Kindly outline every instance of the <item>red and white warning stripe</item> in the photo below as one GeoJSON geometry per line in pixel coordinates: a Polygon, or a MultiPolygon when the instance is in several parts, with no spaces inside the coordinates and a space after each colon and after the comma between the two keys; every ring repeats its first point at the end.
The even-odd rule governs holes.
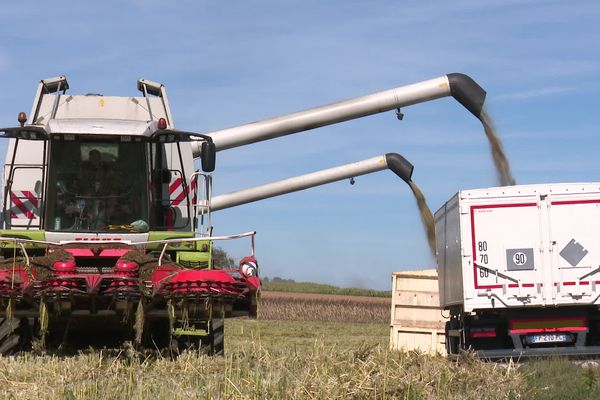
{"type": "MultiPolygon", "coordinates": [[[[171,182],[169,186],[169,192],[172,206],[179,206],[186,197],[186,195],[183,184],[183,178],[177,178],[171,182]]],[[[188,186],[188,193],[191,193],[193,197],[192,202],[194,205],[196,202],[196,190],[195,192],[196,185],[196,181],[194,178],[188,186]]]]}
{"type": "Polygon", "coordinates": [[[10,213],[11,219],[38,219],[39,217],[38,200],[32,191],[11,191],[10,194],[11,204],[10,213]]]}

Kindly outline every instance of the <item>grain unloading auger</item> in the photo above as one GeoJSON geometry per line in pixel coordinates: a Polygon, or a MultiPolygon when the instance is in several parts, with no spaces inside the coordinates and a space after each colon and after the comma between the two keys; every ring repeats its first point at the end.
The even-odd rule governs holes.
{"type": "Polygon", "coordinates": [[[233,207],[281,195],[311,188],[346,179],[351,179],[363,175],[389,169],[404,181],[408,183],[411,179],[413,170],[413,165],[400,155],[395,153],[387,153],[387,154],[356,162],[311,173],[266,184],[234,192],[213,197],[211,203],[211,210],[216,211],[233,207]]]}
{"type": "MultiPolygon", "coordinates": [[[[371,94],[273,118],[221,130],[204,133],[212,138],[218,152],[223,150],[279,137],[392,110],[398,110],[398,117],[401,118],[400,108],[449,96],[453,97],[475,116],[481,120],[485,101],[486,93],[475,81],[465,74],[452,73],[441,77],[409,85],[371,94]]],[[[195,157],[199,157],[201,153],[201,143],[192,143],[193,152],[195,157]]]]}
{"type": "Polygon", "coordinates": [[[256,123],[204,134],[175,130],[164,86],[143,79],[137,82],[141,97],[111,97],[99,95],[67,95],[68,83],[64,77],[42,80],[28,121],[24,112],[19,115],[20,126],[0,130],[3,136],[10,139],[4,171],[3,219],[0,278],[0,352],[29,347],[38,336],[69,342],[94,341],[88,336],[76,336],[78,326],[109,329],[113,339],[134,339],[152,347],[168,347],[177,352],[188,347],[204,347],[211,353],[223,353],[223,317],[254,314],[260,284],[254,250],[240,261],[238,269],[218,269],[212,258],[213,240],[231,239],[255,234],[211,238],[210,212],[224,208],[390,167],[408,182],[413,167],[398,155],[389,155],[312,174],[313,183],[293,186],[296,178],[265,186],[215,198],[211,202],[211,175],[194,170],[194,158],[201,158],[203,171],[210,172],[215,168],[215,151],[231,148],[451,95],[479,118],[486,93],[468,77],[457,73],[436,79],[256,123]]]}

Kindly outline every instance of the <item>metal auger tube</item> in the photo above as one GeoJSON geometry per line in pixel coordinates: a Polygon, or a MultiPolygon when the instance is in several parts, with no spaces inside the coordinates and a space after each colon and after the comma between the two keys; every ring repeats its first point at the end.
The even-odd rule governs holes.
{"type": "MultiPolygon", "coordinates": [[[[359,97],[277,117],[221,130],[205,133],[213,138],[217,151],[228,149],[316,128],[387,111],[448,96],[452,96],[479,119],[485,99],[486,92],[473,80],[469,76],[458,73],[453,73],[441,77],[364,96],[359,97]]],[[[197,142],[192,142],[192,149],[195,158],[199,157],[201,144],[197,142]]]]}
{"type": "Polygon", "coordinates": [[[388,168],[406,182],[410,181],[413,170],[413,165],[399,154],[389,153],[384,155],[348,164],[266,184],[234,192],[213,197],[211,203],[211,210],[215,211],[229,208],[244,204],[310,188],[383,170],[388,168]]]}

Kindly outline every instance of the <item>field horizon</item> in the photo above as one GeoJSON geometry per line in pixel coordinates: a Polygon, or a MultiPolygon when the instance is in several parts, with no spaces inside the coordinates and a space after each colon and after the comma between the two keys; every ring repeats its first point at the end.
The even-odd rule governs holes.
{"type": "Polygon", "coordinates": [[[267,277],[261,278],[261,290],[268,291],[291,292],[302,293],[333,294],[372,297],[391,297],[391,290],[380,290],[367,288],[347,287],[342,287],[325,283],[309,281],[297,281],[293,279],[275,276],[271,278],[267,277]]]}

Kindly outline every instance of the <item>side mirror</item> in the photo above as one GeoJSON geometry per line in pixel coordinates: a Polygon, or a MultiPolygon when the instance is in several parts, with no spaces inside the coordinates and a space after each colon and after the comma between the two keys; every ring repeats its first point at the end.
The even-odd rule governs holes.
{"type": "Polygon", "coordinates": [[[155,182],[159,182],[163,184],[167,184],[170,183],[171,179],[171,172],[167,169],[158,169],[153,171],[153,179],[155,182]]]}
{"type": "Polygon", "coordinates": [[[201,160],[202,170],[205,172],[212,172],[215,170],[216,162],[216,147],[213,142],[202,142],[200,156],[201,160]]]}
{"type": "Polygon", "coordinates": [[[34,193],[38,196],[36,197],[41,197],[41,195],[42,185],[40,180],[38,180],[35,182],[34,193]]]}

